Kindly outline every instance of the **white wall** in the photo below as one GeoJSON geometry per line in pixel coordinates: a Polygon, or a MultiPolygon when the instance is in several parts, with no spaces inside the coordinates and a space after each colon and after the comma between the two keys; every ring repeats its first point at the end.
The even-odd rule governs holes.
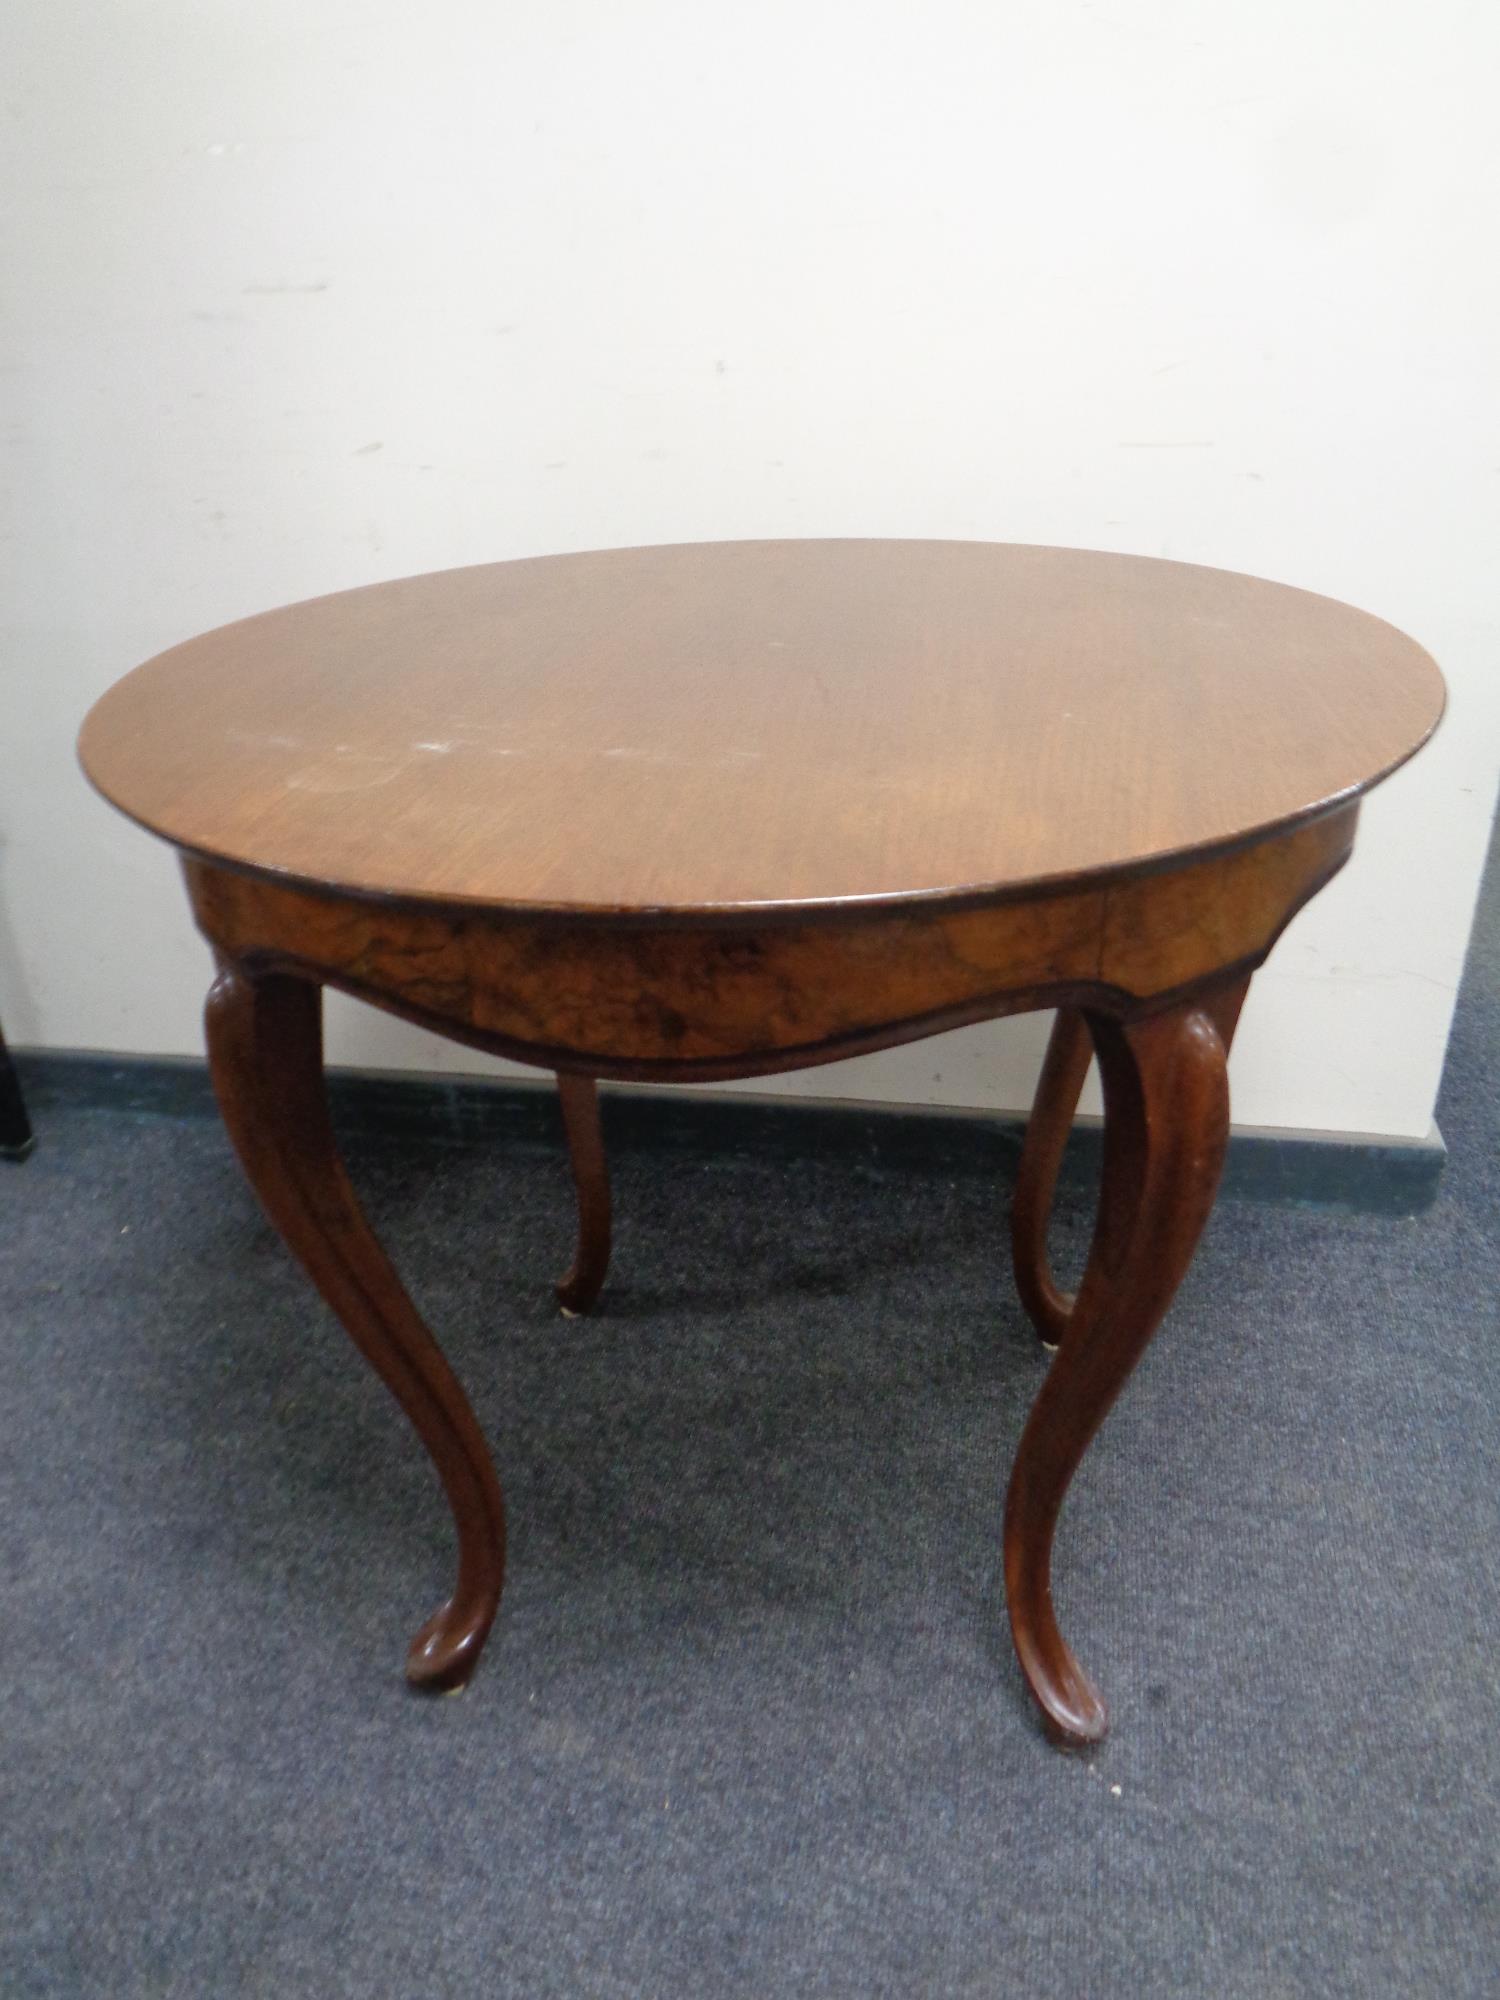
{"type": "MultiPolygon", "coordinates": [[[[1102,0],[768,0],[729,9],[691,0],[312,0],[8,0],[0,30],[5,511],[0,648],[0,1004],[14,1042],[146,1051],[195,1051],[206,966],[167,853],[93,800],[72,766],[72,736],[89,700],[135,661],[196,630],[295,597],[426,568],[574,547],[749,535],[945,535],[1097,545],[1238,567],[1347,598],[1413,631],[1448,670],[1453,708],[1436,745],[1370,803],[1356,862],[1288,935],[1255,992],[1234,1062],[1237,1117],[1251,1123],[1418,1135],[1427,1131],[1496,777],[1500,420],[1497,416],[1500,10],[1459,0],[1102,0]]],[[[1044,1023],[1008,1023],[786,1081],[787,1089],[1013,1107],[1028,1097],[1044,1023]]],[[[339,1003],[331,1043],[343,1061],[475,1069],[480,1059],[339,1003]]]]}

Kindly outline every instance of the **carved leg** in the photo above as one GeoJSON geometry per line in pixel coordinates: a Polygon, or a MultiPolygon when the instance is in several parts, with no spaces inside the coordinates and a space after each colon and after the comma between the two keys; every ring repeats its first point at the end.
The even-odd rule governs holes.
{"type": "Polygon", "coordinates": [[[206,1019],[210,1066],[224,1119],[243,1166],[269,1217],[357,1345],[399,1402],[433,1458],[453,1513],[458,1535],[458,1579],[452,1596],[417,1633],[408,1653],[407,1676],[417,1686],[443,1691],[464,1685],[475,1667],[498,1605],[503,1581],[505,1536],[502,1498],[486,1445],[464,1393],[373,1234],[358,1205],[335,1146],[322,1073],[321,992],[316,985],[286,976],[255,978],[225,965],[209,992],[206,1019]]]}
{"type": "Polygon", "coordinates": [[[1057,1347],[1074,1305],[1074,1295],[1061,1291],[1053,1280],[1047,1249],[1047,1237],[1059,1168],[1093,1050],[1087,1023],[1080,1010],[1064,1007],[1057,1011],[1027,1128],[1013,1196],[1011,1235],[1015,1278],[1021,1300],[1045,1346],[1057,1347]]]}
{"type": "Polygon", "coordinates": [[[554,1289],[563,1313],[569,1317],[587,1313],[597,1300],[607,1274],[611,1242],[611,1196],[595,1080],[587,1076],[559,1072],[557,1077],[564,1125],[578,1205],[578,1235],[573,1263],[554,1289]]]}
{"type": "Polygon", "coordinates": [[[1087,1018],[1101,1070],[1105,1101],[1105,1151],[1099,1217],[1090,1258],[1061,1347],[1048,1372],[1020,1442],[1007,1499],[1004,1539],[1006,1585],[1013,1635],[1022,1670],[1053,1739],[1069,1747],[1101,1739],[1107,1726],[1104,1704],[1059,1632],[1052,1605],[1049,1561],[1058,1513],[1078,1463],[1162,1318],[1185,1271],[1216,1194],[1229,1128],[1226,1041],[1243,996],[1244,981],[1138,1021],[1123,1023],[1092,1013],[1087,1018]]]}
{"type": "MultiPolygon", "coordinates": [[[[1087,1019],[1078,1009],[1062,1008],[1057,1011],[1025,1136],[1013,1197],[1011,1236],[1017,1292],[1045,1347],[1055,1352],[1071,1319],[1077,1296],[1059,1289],[1051,1272],[1047,1241],[1059,1169],[1093,1051],[1087,1019]]],[[[1205,996],[1202,1004],[1216,1023],[1227,1054],[1249,981],[1240,979],[1205,996]]]]}

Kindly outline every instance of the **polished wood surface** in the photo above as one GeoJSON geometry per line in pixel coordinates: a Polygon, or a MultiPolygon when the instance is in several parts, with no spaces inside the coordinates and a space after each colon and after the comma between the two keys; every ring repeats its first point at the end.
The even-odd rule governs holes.
{"type": "Polygon", "coordinates": [[[250,979],[226,965],[209,989],[205,1028],[212,1078],[229,1135],[266,1213],[418,1432],[441,1478],[459,1537],[459,1569],[453,1594],[418,1631],[408,1650],[407,1673],[413,1684],[443,1692],[463,1683],[474,1668],[498,1606],[504,1576],[505,1526],[502,1498],[487,1447],[464,1393],[365,1220],[338,1153],[323,1084],[320,990],[313,984],[285,977],[250,979]]]}
{"type": "Polygon", "coordinates": [[[1124,556],[974,543],[813,541],[709,544],[538,558],[391,582],[274,611],[193,640],[144,665],[105,695],[85,723],[80,752],[90,779],[120,808],[184,850],[274,876],[391,899],[512,906],[533,911],[723,913],[1025,893],[1037,885],[1130,875],[1172,857],[1230,846],[1354,796],[1412,753],[1439,718],[1443,683],[1422,649],[1381,621],[1319,596],[1226,572],[1124,556]]]}
{"type": "Polygon", "coordinates": [[[773,922],[756,929],[585,920],[537,922],[498,911],[452,914],[426,906],[403,909],[280,885],[190,860],[184,870],[199,926],[223,954],[259,966],[298,970],[441,1033],[541,1067],[636,1080],[702,1081],[789,1069],[890,1045],[972,1021],[1086,995],[1146,1001],[1263,958],[1290,917],[1344,863],[1353,842],[1358,806],[1347,806],[1254,848],[1144,878],[1108,892],[1086,888],[957,911],[933,907],[848,915],[836,923],[773,922]]]}
{"type": "MultiPolygon", "coordinates": [[[[1012,1200],[1012,1253],[1018,1294],[1045,1348],[1055,1351],[1072,1320],[1078,1299],[1058,1286],[1051,1269],[1047,1240],[1059,1169],[1093,1051],[1089,1015],[1076,1007],[1062,1007],[1057,1010],[1028,1122],[1012,1200]]],[[[1211,989],[1205,1002],[1226,1053],[1230,1049],[1248,985],[1244,980],[1211,989]]]]}
{"type": "Polygon", "coordinates": [[[571,1265],[554,1289],[561,1309],[566,1316],[579,1316],[589,1311],[597,1301],[607,1274],[611,1245],[611,1194],[596,1082],[592,1076],[564,1072],[557,1077],[562,1115],[577,1204],[578,1224],[575,1252],[571,1265]]]}
{"type": "Polygon", "coordinates": [[[1073,1310],[1076,1297],[1058,1287],[1051,1269],[1047,1237],[1061,1161],[1093,1053],[1087,1018],[1078,1008],[1064,1006],[1057,1011],[1033,1101],[1012,1198],[1011,1231],[1013,1262],[1018,1294],[1045,1347],[1056,1349],[1073,1310]]]}
{"type": "Polygon", "coordinates": [[[1211,1207],[1228,1130],[1227,1052],[1248,981],[1289,921],[1349,857],[1363,792],[1421,744],[1442,709],[1441,679],[1413,642],[1348,608],[1244,578],[1127,558],[961,544],[810,543],[652,550],[494,566],[317,601],[213,634],[150,663],[102,699],[84,727],[83,760],[101,791],[179,848],[192,908],[220,966],[207,1011],[211,1062],[228,1129],[267,1212],[425,1441],[445,1488],[460,1542],[457,1588],[412,1644],[407,1673],[421,1686],[457,1687],[471,1674],[499,1600],[505,1549],[500,1487],[466,1399],[360,1213],[334,1145],[320,1079],[319,991],[332,986],[471,1046],[556,1071],[578,1202],[578,1251],[557,1296],[574,1313],[597,1299],[610,1259],[610,1197],[595,1078],[689,1081],[773,1074],[1033,1007],[1060,1010],[1018,1181],[1013,1247],[1021,1298],[1055,1354],[1020,1445],[1004,1518],[1003,1561],[1017,1659],[1050,1734],[1066,1745],[1098,1741],[1103,1702],[1062,1636],[1052,1596],[1052,1539],[1072,1474],[1167,1308],[1211,1207]],[[1076,1299],[1052,1280],[1045,1243],[1056,1173],[1091,1049],[1105,1084],[1105,1157],[1093,1246],[1076,1299]]]}
{"type": "Polygon", "coordinates": [[[1217,1022],[1238,1014],[1243,981],[1212,995],[1205,994],[1134,1023],[1087,1012],[1106,1099],[1105,1152],[1098,1219],[1086,1272],[1061,1343],[1024,1429],[1007,1495],[1003,1543],[1007,1596],[1017,1653],[1050,1735],[1066,1746],[1087,1745],[1103,1736],[1107,1722],[1103,1701],[1061,1634],[1052,1598],[1051,1551],[1060,1507],[1083,1454],[1149,1342],[1182,1278],[1214,1201],[1230,1127],[1226,1047],[1217,1022]]]}

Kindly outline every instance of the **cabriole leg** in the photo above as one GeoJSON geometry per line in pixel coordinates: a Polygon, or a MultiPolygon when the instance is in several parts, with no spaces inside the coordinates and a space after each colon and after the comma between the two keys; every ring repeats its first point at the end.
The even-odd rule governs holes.
{"type": "Polygon", "coordinates": [[[562,1310],[568,1317],[587,1313],[596,1302],[607,1276],[611,1244],[611,1193],[601,1125],[597,1084],[592,1077],[560,1072],[557,1078],[565,1132],[578,1206],[578,1232],[573,1263],[554,1289],[562,1310]]]}
{"type": "Polygon", "coordinates": [[[1067,1747],[1098,1742],[1107,1729],[1104,1704],[1060,1633],[1052,1606],[1050,1560],[1058,1512],[1082,1456],[1153,1335],[1186,1270],[1216,1194],[1229,1130],[1226,1046],[1245,986],[1241,981],[1137,1021],[1121,1022],[1091,1012],[1085,1017],[1099,1061],[1105,1101],[1104,1161],[1099,1214],[1090,1258],[1061,1344],[1026,1424],[1009,1486],[1004,1535],[1006,1588],[1017,1655],[1050,1736],[1067,1747]]]}
{"type": "Polygon", "coordinates": [[[453,1594],[418,1632],[407,1654],[407,1678],[420,1687],[446,1691],[463,1685],[473,1671],[498,1606],[503,1581],[505,1540],[503,1502],[488,1450],[464,1393],[363,1216],[335,1145],[323,1079],[320,987],[282,974],[258,979],[225,965],[210,991],[205,1017],[211,1070],[224,1119],[245,1171],[268,1215],[358,1347],[390,1389],[428,1449],[447,1495],[458,1534],[458,1575],[453,1594]]]}
{"type": "Polygon", "coordinates": [[[1025,1136],[1013,1197],[1011,1233],[1015,1280],[1022,1303],[1045,1346],[1058,1346],[1074,1305],[1074,1295],[1061,1291],[1054,1281],[1046,1245],[1059,1169],[1093,1051],[1087,1022],[1079,1009],[1063,1007],[1056,1015],[1025,1136]]]}

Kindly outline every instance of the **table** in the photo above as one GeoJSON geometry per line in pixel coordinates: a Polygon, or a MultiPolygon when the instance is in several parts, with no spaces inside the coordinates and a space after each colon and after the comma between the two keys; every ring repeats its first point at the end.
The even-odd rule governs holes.
{"type": "Polygon", "coordinates": [[[1380,620],[1318,596],[1227,572],[1120,555],[972,543],[841,540],[703,544],[544,557],[404,579],[271,611],[174,647],[118,682],[86,718],[79,754],[98,791],[180,852],[192,908],[218,962],[206,1009],[210,1067],[229,1133],[267,1214],[419,1433],[440,1475],[457,1529],[457,1582],[409,1647],[407,1676],[428,1689],[461,1687],[473,1671],[501,1599],[505,1540],[502,1491],[467,1399],[360,1210],[333,1141],[322,1077],[320,989],[332,986],[471,1046],[557,1072],[579,1201],[578,1256],[558,1290],[564,1309],[583,1313],[600,1293],[609,1252],[609,1194],[595,1079],[671,1082],[767,1076],[1032,1008],[1058,1010],[1014,1191],[1012,1242],[1018,1291],[1053,1357],[1018,1446],[1004,1513],[1004,1578],[1017,1657],[1049,1734],[1066,1746],[1103,1736],[1105,1705],[1059,1630],[1050,1585],[1054,1528],[1074,1471],[1169,1305],[1211,1208],[1230,1126],[1226,1059],[1250,978],[1289,921],[1349,857],[1361,795],[1415,752],[1440,719],[1444,684],[1426,653],[1380,620]],[[1053,1280],[1045,1240],[1058,1164],[1091,1054],[1102,1073],[1106,1133],[1095,1237],[1076,1297],[1053,1280]]]}

